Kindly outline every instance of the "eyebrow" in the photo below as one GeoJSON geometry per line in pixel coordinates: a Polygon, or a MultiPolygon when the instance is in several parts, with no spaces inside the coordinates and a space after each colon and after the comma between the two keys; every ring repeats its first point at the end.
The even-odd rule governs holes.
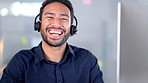
{"type": "MultiPolygon", "coordinates": [[[[47,12],[43,15],[55,15],[55,13],[47,12]]],[[[67,14],[60,14],[60,16],[65,16],[69,18],[69,15],[67,14]]]]}
{"type": "Polygon", "coordinates": [[[47,12],[43,15],[55,15],[53,14],[55,13],[47,12]]]}

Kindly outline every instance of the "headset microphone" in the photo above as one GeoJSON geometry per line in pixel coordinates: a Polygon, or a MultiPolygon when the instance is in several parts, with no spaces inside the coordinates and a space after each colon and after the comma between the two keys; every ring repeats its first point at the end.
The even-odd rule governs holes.
{"type": "MultiPolygon", "coordinates": [[[[75,35],[78,30],[77,28],[78,22],[76,17],[75,16],[73,17],[75,20],[75,25],[72,24],[70,28],[70,32],[71,36],[75,35]]],[[[41,22],[36,20],[38,19],[36,18],[40,17],[40,14],[39,14],[35,17],[34,24],[34,30],[40,32],[41,24],[41,22]]]]}

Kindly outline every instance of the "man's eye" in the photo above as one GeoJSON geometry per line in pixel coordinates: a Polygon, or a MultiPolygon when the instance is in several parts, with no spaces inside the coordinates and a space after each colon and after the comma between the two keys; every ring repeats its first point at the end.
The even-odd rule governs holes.
{"type": "Polygon", "coordinates": [[[66,18],[61,18],[61,20],[65,21],[69,20],[66,18]]]}
{"type": "Polygon", "coordinates": [[[45,18],[49,18],[52,19],[53,17],[48,16],[45,18]]]}

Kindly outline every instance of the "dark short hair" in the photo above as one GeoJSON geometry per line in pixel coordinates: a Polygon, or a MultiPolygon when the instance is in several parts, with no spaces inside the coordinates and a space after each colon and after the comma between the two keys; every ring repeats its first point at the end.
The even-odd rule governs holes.
{"type": "Polygon", "coordinates": [[[44,7],[49,4],[55,2],[59,2],[63,4],[68,7],[69,11],[70,9],[71,17],[71,22],[73,23],[74,12],[73,7],[70,1],[68,0],[45,0],[42,4],[42,5],[40,9],[40,13],[39,20],[42,20],[42,16],[44,7]]]}

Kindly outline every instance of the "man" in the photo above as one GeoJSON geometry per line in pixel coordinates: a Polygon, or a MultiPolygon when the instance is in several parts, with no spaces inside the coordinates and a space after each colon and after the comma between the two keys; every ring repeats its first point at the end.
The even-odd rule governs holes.
{"type": "Polygon", "coordinates": [[[2,77],[0,82],[3,83],[104,83],[102,77],[102,73],[97,63],[97,59],[96,58],[92,53],[87,50],[70,45],[66,42],[68,38],[76,32],[76,30],[75,29],[73,33],[73,28],[76,28],[76,26],[72,25],[74,19],[75,19],[72,5],[69,0],[46,0],[42,5],[39,16],[40,21],[36,22],[35,23],[35,29],[41,32],[42,37],[42,41],[41,42],[38,46],[33,48],[29,50],[23,50],[17,53],[12,59],[4,70],[3,73],[2,77]]]}

